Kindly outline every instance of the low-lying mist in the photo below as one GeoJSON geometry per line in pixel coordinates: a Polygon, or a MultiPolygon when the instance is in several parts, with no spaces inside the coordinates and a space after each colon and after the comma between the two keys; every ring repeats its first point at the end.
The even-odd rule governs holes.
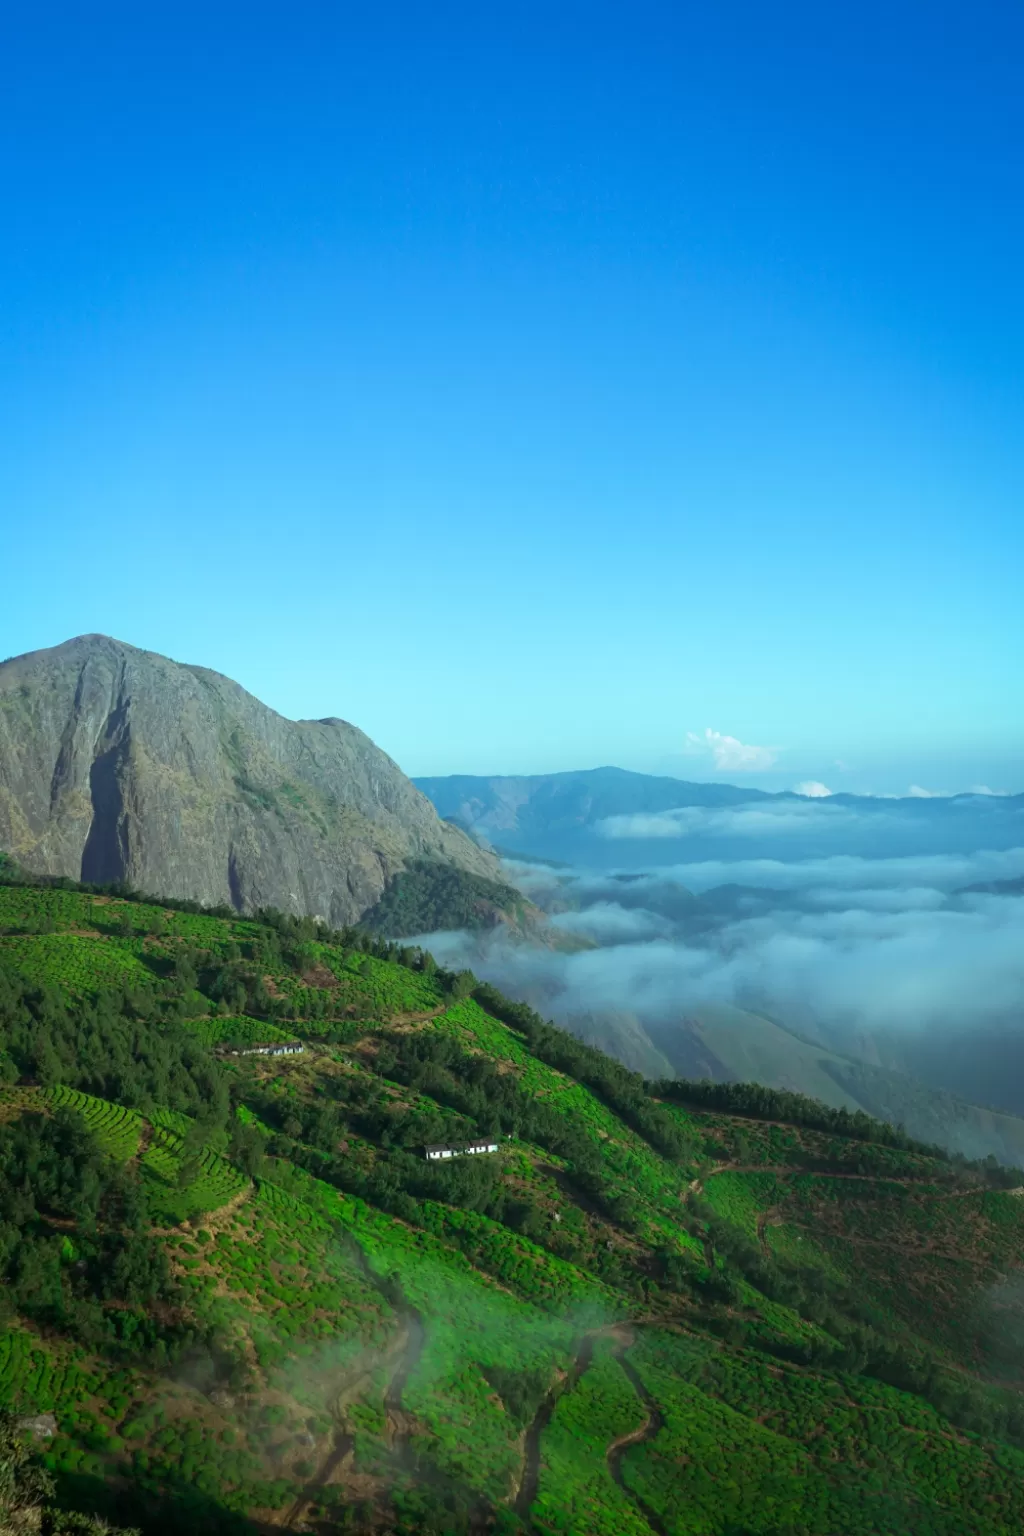
{"type": "MultiPolygon", "coordinates": [[[[430,934],[421,938],[445,964],[466,966],[649,1075],[749,1077],[822,1094],[822,1066],[834,1077],[848,1071],[834,1056],[861,1065],[858,1088],[848,1079],[832,1091],[833,1101],[864,1103],[868,1069],[907,1073],[929,1087],[1014,1114],[1024,1114],[1024,897],[1024,835],[1019,846],[873,855],[832,848],[835,816],[813,804],[795,811],[801,828],[799,857],[763,856],[755,846],[738,855],[664,863],[665,832],[657,831],[658,857],[646,866],[636,860],[635,827],[629,827],[632,863],[615,869],[558,866],[528,859],[506,860],[506,873],[547,916],[543,934],[529,942],[505,932],[430,934]],[[821,853],[807,855],[807,831],[817,815],[827,831],[821,853]]],[[[714,831],[705,825],[699,839],[703,851],[714,831]]],[[[848,826],[856,813],[841,811],[848,826]]]]}

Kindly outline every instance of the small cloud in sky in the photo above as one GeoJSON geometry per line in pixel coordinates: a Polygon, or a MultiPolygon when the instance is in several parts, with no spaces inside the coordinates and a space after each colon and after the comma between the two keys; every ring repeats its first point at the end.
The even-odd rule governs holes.
{"type": "Polygon", "coordinates": [[[706,728],[703,734],[691,731],[687,733],[684,751],[686,755],[710,755],[717,770],[728,772],[754,772],[769,769],[776,762],[777,752],[771,748],[746,744],[731,736],[706,728]]]}
{"type": "Polygon", "coordinates": [[[969,790],[970,794],[985,796],[1002,797],[1006,797],[1010,795],[1011,791],[993,789],[986,785],[972,785],[969,790]]]}
{"type": "Polygon", "coordinates": [[[832,792],[828,787],[819,781],[805,781],[794,786],[794,793],[809,798],[822,798],[831,796],[832,792]]]}
{"type": "Polygon", "coordinates": [[[943,791],[936,791],[925,788],[915,784],[909,785],[908,796],[912,798],[949,798],[947,792],[943,791]]]}

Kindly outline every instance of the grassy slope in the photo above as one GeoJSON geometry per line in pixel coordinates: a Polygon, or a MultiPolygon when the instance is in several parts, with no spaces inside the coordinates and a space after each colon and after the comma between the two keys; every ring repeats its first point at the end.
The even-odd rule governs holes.
{"type": "Polygon", "coordinates": [[[734,1081],[758,1081],[771,1086],[800,1092],[836,1107],[859,1108],[879,1118],[904,1125],[913,1136],[952,1148],[968,1157],[983,1157],[990,1153],[1010,1164],[1024,1164],[1024,1119],[972,1104],[906,1075],[841,1056],[760,1015],[728,1004],[703,1004],[688,1012],[688,1037],[670,1025],[654,1035],[655,1045],[665,1052],[680,1075],[694,1075],[691,1062],[700,1049],[719,1063],[719,1070],[734,1081]]]}
{"type": "MultiPolygon", "coordinates": [[[[463,1529],[461,1507],[466,1521],[540,1532],[796,1533],[1007,1532],[1024,1528],[1024,1451],[956,1426],[922,1399],[860,1371],[804,1363],[828,1343],[828,1329],[742,1278],[715,1226],[744,1234],[755,1251],[855,1288],[881,1336],[902,1342],[946,1382],[993,1380],[1018,1388],[1024,1361],[1005,1344],[1018,1325],[1017,1260],[1024,1243],[1024,1199],[916,1153],[726,1114],[670,1109],[684,1133],[682,1157],[669,1162],[585,1087],[532,1055],[523,1037],[468,999],[452,1003],[429,974],[318,942],[299,965],[269,974],[279,1029],[307,1041],[302,1058],[224,1064],[247,1121],[266,1128],[269,1155],[254,1179],[209,1145],[181,1188],[189,1117],[154,1106],[132,1110],[65,1087],[13,1083],[4,1090],[0,1118],[73,1104],[113,1160],[138,1160],[159,1234],[198,1321],[237,1341],[248,1365],[245,1381],[212,1393],[201,1372],[126,1365],[13,1317],[0,1339],[0,1400],[57,1414],[61,1434],[46,1453],[71,1497],[98,1496],[103,1486],[160,1495],[166,1519],[216,1531],[239,1519],[343,1529],[463,1529]],[[599,1165],[605,1204],[582,1191],[562,1157],[519,1139],[503,1149],[501,1183],[540,1213],[528,1236],[477,1210],[424,1199],[414,1224],[314,1176],[318,1156],[280,1128],[357,1080],[394,1118],[439,1111],[465,1132],[478,1128],[427,1092],[374,1072],[377,1054],[397,1023],[398,1037],[437,1031],[511,1076],[585,1136],[599,1165]],[[342,1042],[327,1043],[329,1013],[349,1019],[342,1042]],[[633,1202],[628,1222],[609,1216],[607,1196],[633,1202]]],[[[257,925],[62,892],[0,887],[0,966],[79,998],[113,982],[155,989],[180,944],[226,954],[259,936],[257,925]]],[[[389,1140],[351,1111],[342,1156],[366,1168],[387,1164],[389,1140]]],[[[196,1038],[217,1036],[196,995],[196,1038]]]]}
{"type": "Polygon", "coordinates": [[[853,1095],[845,1091],[829,1072],[827,1066],[831,1053],[799,1038],[785,1029],[758,1015],[726,1004],[701,1006],[696,1016],[701,1035],[708,1046],[737,1080],[762,1082],[804,1093],[836,1107],[856,1108],[863,1107],[853,1095]]]}

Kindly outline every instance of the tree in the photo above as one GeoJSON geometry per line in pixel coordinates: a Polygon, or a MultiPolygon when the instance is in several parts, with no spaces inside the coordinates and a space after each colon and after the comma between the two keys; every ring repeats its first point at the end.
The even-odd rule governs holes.
{"type": "Polygon", "coordinates": [[[453,977],[449,988],[450,996],[456,1000],[462,1000],[472,995],[477,985],[476,979],[471,970],[462,970],[453,977]]]}
{"type": "Polygon", "coordinates": [[[39,1528],[40,1511],[53,1492],[53,1483],[48,1473],[36,1464],[25,1435],[19,1428],[17,1419],[10,1411],[0,1410],[0,1532],[16,1536],[39,1528]]]}
{"type": "Polygon", "coordinates": [[[18,1418],[8,1410],[0,1410],[0,1536],[75,1536],[75,1532],[83,1536],[141,1536],[138,1531],[115,1528],[99,1517],[55,1509],[50,1502],[54,1492],[53,1478],[38,1463],[26,1432],[20,1427],[18,1418]]]}

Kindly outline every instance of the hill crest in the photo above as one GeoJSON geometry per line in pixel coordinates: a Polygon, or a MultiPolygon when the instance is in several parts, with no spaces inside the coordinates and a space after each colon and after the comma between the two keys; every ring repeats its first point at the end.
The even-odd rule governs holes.
{"type": "Polygon", "coordinates": [[[363,732],[340,719],[289,722],[222,674],[145,651],[101,635],[92,634],[0,663],[0,845],[31,873],[103,882],[123,880],[134,886],[247,911],[267,905],[344,924],[375,906],[391,880],[414,860],[425,860],[495,882],[498,862],[457,829],[440,820],[430,803],[363,732]]]}

